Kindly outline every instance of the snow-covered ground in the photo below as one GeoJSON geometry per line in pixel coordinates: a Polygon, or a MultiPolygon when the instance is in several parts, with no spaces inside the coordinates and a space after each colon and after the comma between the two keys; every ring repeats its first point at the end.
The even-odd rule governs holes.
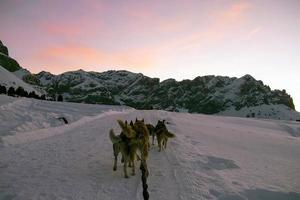
{"type": "Polygon", "coordinates": [[[2,145],[0,147],[0,199],[30,200],[35,199],[47,200],[96,199],[142,199],[142,188],[140,172],[128,179],[124,178],[120,161],[117,172],[112,171],[113,157],[112,145],[108,136],[109,129],[113,127],[116,132],[121,130],[116,123],[117,119],[126,119],[145,118],[146,122],[155,124],[158,119],[167,119],[169,130],[176,134],[176,138],[170,139],[166,151],[158,152],[157,144],[151,149],[148,162],[150,173],[148,180],[150,199],[172,199],[176,200],[201,199],[238,200],[242,199],[293,200],[300,199],[300,122],[273,120],[264,120],[181,113],[174,113],[162,111],[138,111],[124,107],[79,104],[41,101],[23,98],[17,99],[0,95],[0,116],[2,145]],[[58,116],[63,116],[70,120],[68,125],[56,121],[58,116]]]}

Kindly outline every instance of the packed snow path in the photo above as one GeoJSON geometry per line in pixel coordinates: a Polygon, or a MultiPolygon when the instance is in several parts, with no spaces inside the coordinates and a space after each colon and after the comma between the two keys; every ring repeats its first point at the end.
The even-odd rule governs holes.
{"type": "MultiPolygon", "coordinates": [[[[2,137],[2,147],[0,147],[0,199],[13,199],[20,200],[33,199],[58,200],[85,199],[89,200],[102,199],[142,199],[141,175],[139,169],[135,176],[125,179],[120,161],[116,172],[112,171],[113,159],[112,145],[108,136],[108,129],[112,128],[117,132],[121,131],[116,122],[117,119],[132,120],[143,117],[148,122],[155,124],[158,119],[167,119],[169,130],[176,134],[176,139],[170,139],[166,151],[158,152],[157,144],[151,148],[148,162],[150,173],[148,180],[150,199],[172,199],[176,200],[191,199],[218,199],[222,200],[235,199],[259,199],[292,200],[300,199],[300,137],[296,137],[295,133],[300,130],[300,124],[296,122],[274,121],[186,114],[157,111],[140,111],[117,109],[113,111],[107,109],[97,115],[82,118],[68,125],[62,125],[58,127],[50,127],[2,137]]],[[[66,113],[70,112],[67,103],[60,103],[66,108],[61,107],[66,113]]],[[[36,105],[30,113],[40,109],[36,105]]]]}

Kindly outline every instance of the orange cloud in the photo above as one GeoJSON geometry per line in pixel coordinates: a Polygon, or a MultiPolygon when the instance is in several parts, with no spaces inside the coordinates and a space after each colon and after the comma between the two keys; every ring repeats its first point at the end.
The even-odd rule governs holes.
{"type": "MultiPolygon", "coordinates": [[[[149,35],[154,42],[142,41],[144,43],[132,43],[132,47],[124,50],[116,49],[110,52],[105,49],[93,48],[92,47],[76,43],[66,44],[54,47],[49,47],[40,52],[37,58],[41,63],[45,63],[50,66],[53,72],[62,72],[68,70],[72,70],[84,67],[85,69],[99,71],[103,71],[103,66],[111,68],[115,66],[119,66],[126,69],[138,71],[145,68],[156,67],[156,64],[163,60],[169,59],[175,59],[175,56],[181,55],[182,53],[186,54],[207,46],[211,46],[221,40],[230,33],[230,28],[234,26],[239,26],[245,18],[245,15],[251,6],[251,4],[243,2],[235,2],[227,7],[216,10],[210,14],[213,20],[205,27],[202,26],[196,27],[193,22],[189,22],[184,15],[178,15],[174,18],[166,18],[151,11],[144,7],[138,11],[129,9],[124,11],[126,16],[131,16],[132,18],[126,22],[130,30],[134,32],[131,28],[145,30],[138,34],[148,34],[148,26],[154,25],[150,32],[159,33],[164,32],[169,33],[170,37],[157,37],[154,35],[149,35]],[[177,30],[181,34],[175,34],[177,30]],[[137,20],[132,19],[137,17],[137,20]]],[[[48,33],[69,36],[73,36],[80,35],[83,29],[80,25],[72,26],[71,23],[67,25],[48,25],[44,27],[48,33]]],[[[130,38],[130,31],[129,35],[125,35],[125,37],[115,38],[114,41],[117,45],[120,40],[130,38]]],[[[93,27],[89,27],[88,32],[94,32],[93,27]]],[[[111,32],[106,26],[104,32],[111,32]]]]}
{"type": "Polygon", "coordinates": [[[41,27],[47,34],[52,35],[60,36],[71,37],[78,35],[83,32],[81,27],[77,25],[63,24],[56,24],[58,23],[53,24],[49,23],[50,24],[42,24],[41,27]]]}
{"type": "Polygon", "coordinates": [[[222,39],[230,31],[230,27],[235,26],[241,25],[247,10],[248,11],[251,7],[251,4],[244,2],[239,2],[231,5],[228,8],[216,11],[213,15],[215,19],[209,26],[204,29],[194,32],[184,37],[176,39],[173,44],[175,46],[180,47],[184,50],[198,48],[202,45],[206,43],[210,43],[218,41],[222,39]]]}
{"type": "Polygon", "coordinates": [[[232,4],[229,8],[224,11],[221,11],[220,13],[220,17],[223,23],[230,23],[242,20],[242,18],[241,18],[246,11],[251,8],[252,5],[248,2],[246,2],[242,1],[244,2],[239,2],[232,4]]]}
{"type": "Polygon", "coordinates": [[[113,53],[106,52],[80,44],[67,44],[63,46],[50,47],[40,52],[36,55],[36,59],[43,63],[47,63],[46,68],[50,68],[52,72],[57,73],[61,73],[65,71],[74,70],[84,67],[85,69],[93,71],[101,71],[106,69],[116,68],[114,67],[119,66],[129,70],[137,70],[153,66],[155,59],[154,51],[151,49],[129,49],[125,52],[111,52],[113,53]]]}

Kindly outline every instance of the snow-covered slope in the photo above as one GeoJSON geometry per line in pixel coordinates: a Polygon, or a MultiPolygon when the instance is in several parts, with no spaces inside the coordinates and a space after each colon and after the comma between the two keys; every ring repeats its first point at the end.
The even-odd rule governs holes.
{"type": "Polygon", "coordinates": [[[7,129],[8,135],[2,137],[2,146],[0,146],[0,199],[42,199],[46,200],[59,199],[73,200],[116,199],[132,200],[137,199],[142,200],[142,188],[140,172],[128,179],[123,178],[123,171],[119,160],[117,172],[112,171],[113,157],[112,145],[108,136],[109,129],[113,128],[116,132],[120,131],[116,119],[126,119],[145,118],[146,122],[155,124],[158,119],[167,119],[169,130],[176,134],[176,138],[170,139],[166,151],[158,152],[157,145],[151,148],[148,163],[150,174],[148,180],[150,199],[195,200],[201,199],[224,200],[250,200],[293,200],[300,199],[300,156],[300,123],[296,122],[276,120],[264,120],[181,113],[173,113],[162,111],[138,111],[127,109],[123,107],[108,107],[96,105],[87,108],[90,105],[64,103],[22,99],[20,100],[0,95],[0,122],[5,121],[1,126],[7,129]],[[51,113],[67,116],[81,115],[71,121],[68,125],[52,125],[51,113]],[[11,124],[18,124],[20,120],[24,124],[34,124],[36,120],[41,124],[49,124],[40,129],[36,126],[27,126],[26,130],[22,129],[14,129],[11,124]]]}
{"type": "Polygon", "coordinates": [[[276,105],[270,104],[272,105],[266,105],[262,105],[249,107],[244,107],[239,110],[235,110],[234,108],[229,109],[216,114],[216,115],[227,116],[244,117],[251,118],[274,119],[289,120],[293,121],[300,120],[300,113],[282,104],[276,105]]]}
{"type": "Polygon", "coordinates": [[[22,78],[26,75],[30,75],[31,74],[27,69],[21,68],[19,70],[12,72],[20,79],[24,79],[22,78]]]}
{"type": "Polygon", "coordinates": [[[40,92],[32,86],[26,83],[22,80],[17,77],[16,75],[11,72],[10,72],[1,66],[0,67],[0,84],[6,86],[7,90],[10,87],[14,87],[15,89],[20,86],[24,88],[27,92],[35,91],[38,94],[40,94],[40,92]]]}

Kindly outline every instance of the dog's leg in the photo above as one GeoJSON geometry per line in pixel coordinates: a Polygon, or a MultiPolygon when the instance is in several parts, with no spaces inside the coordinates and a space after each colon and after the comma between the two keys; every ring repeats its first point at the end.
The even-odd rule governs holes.
{"type": "Polygon", "coordinates": [[[114,159],[114,163],[113,170],[116,171],[117,169],[117,156],[116,155],[114,159]]]}
{"type": "Polygon", "coordinates": [[[129,158],[128,167],[130,167],[131,169],[132,165],[131,158],[130,160],[129,158]]]}
{"type": "Polygon", "coordinates": [[[132,175],[135,175],[135,153],[134,151],[131,155],[130,161],[132,162],[132,175]]]}
{"type": "Polygon", "coordinates": [[[124,155],[124,174],[125,178],[129,178],[128,174],[127,173],[127,169],[128,157],[124,155]]]}
{"type": "Polygon", "coordinates": [[[147,143],[148,149],[149,151],[151,146],[150,143],[150,142],[147,143]]]}
{"type": "Polygon", "coordinates": [[[117,148],[115,144],[113,145],[114,155],[114,163],[113,170],[116,171],[117,169],[117,157],[119,152],[118,151],[116,148],[117,148]]]}
{"type": "Polygon", "coordinates": [[[154,131],[152,134],[152,145],[154,145],[155,135],[154,131]]]}
{"type": "Polygon", "coordinates": [[[162,136],[159,137],[157,137],[158,144],[159,148],[159,152],[163,149],[164,145],[163,147],[164,143],[163,144],[164,140],[162,136]]]}
{"type": "Polygon", "coordinates": [[[159,152],[161,151],[161,147],[162,143],[161,145],[162,141],[160,140],[158,140],[159,152]]]}

